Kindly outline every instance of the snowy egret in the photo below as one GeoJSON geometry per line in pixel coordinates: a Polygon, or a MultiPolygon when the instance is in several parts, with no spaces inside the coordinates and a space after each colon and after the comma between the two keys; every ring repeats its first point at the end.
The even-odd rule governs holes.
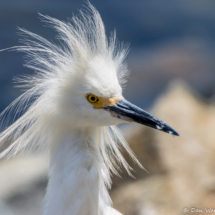
{"type": "Polygon", "coordinates": [[[14,110],[19,111],[26,107],[26,112],[17,120],[0,134],[0,141],[3,145],[8,140],[13,143],[1,153],[0,158],[14,156],[29,149],[41,149],[50,151],[50,159],[49,180],[45,198],[43,215],[109,215],[120,214],[112,208],[108,190],[111,186],[110,172],[117,174],[119,164],[123,165],[130,175],[130,169],[120,152],[119,147],[120,143],[126,149],[136,162],[140,165],[115,125],[127,122],[135,122],[175,135],[180,135],[165,123],[143,110],[127,101],[122,95],[122,87],[128,72],[124,60],[127,53],[127,46],[116,42],[115,33],[107,40],[102,20],[96,9],[88,2],[89,9],[86,13],[81,11],[79,16],[75,16],[67,22],[63,22],[48,16],[41,15],[43,19],[57,31],[61,45],[56,45],[37,35],[26,30],[20,29],[27,37],[23,40],[24,45],[10,48],[19,51],[23,51],[27,53],[26,67],[36,70],[34,75],[16,79],[22,86],[27,87],[26,91],[17,99],[2,113],[2,117],[14,110]]]}

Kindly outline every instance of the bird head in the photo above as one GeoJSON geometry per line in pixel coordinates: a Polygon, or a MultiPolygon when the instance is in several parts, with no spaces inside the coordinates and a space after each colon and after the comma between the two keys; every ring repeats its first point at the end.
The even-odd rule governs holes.
{"type": "Polygon", "coordinates": [[[56,19],[46,16],[42,17],[57,30],[60,38],[64,44],[63,48],[54,45],[42,38],[29,32],[25,31],[24,32],[40,41],[40,43],[35,43],[28,40],[26,47],[19,48],[29,53],[31,61],[26,66],[36,69],[38,73],[36,77],[37,81],[34,81],[36,88],[40,87],[41,96],[39,100],[43,101],[43,112],[46,117],[56,118],[59,123],[62,122],[74,127],[93,126],[105,126],[116,125],[127,122],[136,122],[175,135],[179,135],[177,132],[165,123],[143,110],[130,103],[123,97],[122,90],[123,85],[126,81],[128,71],[124,60],[128,50],[128,46],[116,41],[115,33],[107,40],[102,20],[98,12],[90,5],[91,14],[85,14],[81,13],[81,17],[75,17],[67,23],[62,22],[56,19]]]}
{"type": "Polygon", "coordinates": [[[59,108],[61,115],[64,114],[64,118],[72,122],[77,126],[105,126],[116,125],[128,122],[135,122],[175,135],[179,135],[175,130],[162,121],[126,100],[123,96],[122,91],[122,87],[120,84],[121,80],[120,73],[127,74],[127,67],[121,61],[119,65],[119,59],[116,59],[111,56],[98,54],[87,60],[82,62],[81,68],[77,70],[78,74],[75,73],[75,78],[71,76],[71,80],[67,79],[68,83],[60,87],[64,91],[59,94],[62,106],[59,108]]]}

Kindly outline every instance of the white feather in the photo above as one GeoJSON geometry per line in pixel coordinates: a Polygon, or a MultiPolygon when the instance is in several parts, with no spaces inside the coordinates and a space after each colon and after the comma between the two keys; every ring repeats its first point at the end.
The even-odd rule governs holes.
{"type": "Polygon", "coordinates": [[[81,12],[79,17],[75,16],[68,22],[63,22],[48,16],[40,15],[45,22],[57,31],[60,45],[56,45],[41,37],[24,29],[19,29],[25,37],[22,41],[25,45],[11,48],[13,50],[21,51],[27,53],[25,66],[34,70],[35,75],[18,78],[15,82],[28,89],[1,114],[2,122],[7,123],[5,116],[25,110],[24,114],[4,131],[0,135],[0,143],[3,144],[9,141],[13,144],[0,154],[0,158],[14,156],[29,150],[40,149],[51,152],[50,178],[46,196],[44,215],[65,214],[78,214],[97,214],[101,215],[115,213],[109,209],[111,202],[106,187],[111,188],[110,170],[116,174],[121,164],[130,174],[130,168],[120,152],[119,145],[123,146],[137,163],[141,166],[133,154],[128,145],[116,127],[109,125],[120,124],[119,119],[114,119],[105,111],[92,109],[84,96],[88,92],[107,97],[122,94],[122,86],[126,81],[125,77],[128,73],[124,59],[127,53],[128,46],[116,43],[115,31],[108,41],[106,37],[103,23],[99,14],[89,2],[89,11],[85,13],[81,12]],[[82,198],[74,198],[79,194],[82,198]],[[85,208],[80,204],[88,204],[85,208]],[[59,182],[63,187],[59,189],[59,182]],[[77,186],[81,187],[78,191],[77,186]]]}

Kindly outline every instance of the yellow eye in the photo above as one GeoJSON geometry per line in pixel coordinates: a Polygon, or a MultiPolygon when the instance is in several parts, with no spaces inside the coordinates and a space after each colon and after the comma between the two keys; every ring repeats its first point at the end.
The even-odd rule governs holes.
{"type": "Polygon", "coordinates": [[[87,98],[87,100],[91,103],[95,103],[99,101],[98,97],[92,94],[88,94],[86,98],[87,98]]]}

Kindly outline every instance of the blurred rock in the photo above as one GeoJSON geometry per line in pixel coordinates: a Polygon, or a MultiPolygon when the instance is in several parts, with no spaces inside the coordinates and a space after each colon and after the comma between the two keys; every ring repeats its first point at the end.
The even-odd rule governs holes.
{"type": "Polygon", "coordinates": [[[33,155],[26,157],[20,157],[5,161],[0,162],[0,215],[35,215],[42,214],[42,203],[47,183],[47,176],[48,162],[42,157],[33,155]]]}
{"type": "MultiPolygon", "coordinates": [[[[138,159],[145,169],[145,170],[141,169],[136,163],[134,163],[132,159],[124,149],[122,149],[122,153],[126,160],[132,168],[133,170],[131,172],[134,177],[130,177],[124,168],[122,170],[120,173],[120,177],[114,175],[112,179],[113,181],[112,189],[116,189],[114,188],[120,186],[123,184],[130,182],[134,182],[139,179],[145,178],[151,176],[151,174],[161,173],[165,171],[160,161],[161,160],[160,155],[158,149],[156,145],[155,136],[154,130],[145,126],[140,125],[136,124],[131,125],[133,126],[128,126],[126,130],[130,129],[129,135],[125,135],[128,142],[132,149],[132,150],[138,159]]],[[[124,133],[127,132],[128,131],[124,131],[124,133]]]]}
{"type": "Polygon", "coordinates": [[[194,96],[192,92],[185,85],[177,83],[173,83],[168,92],[162,97],[158,101],[154,108],[154,112],[158,117],[162,117],[181,134],[181,138],[174,138],[171,142],[170,137],[161,133],[157,133],[157,144],[163,163],[168,171],[171,183],[176,193],[178,200],[181,204],[181,207],[191,207],[202,208],[215,206],[215,155],[215,134],[214,130],[215,126],[215,106],[200,99],[194,96]]]}
{"type": "Polygon", "coordinates": [[[123,185],[112,192],[114,207],[126,215],[151,215],[184,214],[183,208],[187,207],[190,210],[185,214],[194,214],[199,212],[191,212],[190,208],[197,208],[203,210],[202,214],[206,214],[205,208],[215,208],[215,142],[215,134],[214,130],[215,126],[215,106],[206,102],[193,93],[183,82],[173,82],[167,91],[157,101],[152,111],[155,116],[165,121],[180,133],[181,137],[172,138],[170,135],[150,129],[150,133],[146,133],[146,128],[138,129],[135,135],[137,140],[144,140],[142,141],[134,142],[130,138],[130,145],[133,150],[138,152],[138,158],[143,162],[143,157],[150,157],[147,150],[143,150],[143,148],[148,149],[149,144],[153,144],[154,157],[159,157],[147,161],[150,162],[155,161],[157,168],[150,164],[147,169],[151,174],[146,179],[144,174],[137,174],[140,180],[135,182],[123,185]]]}
{"type": "Polygon", "coordinates": [[[178,206],[177,197],[174,192],[174,190],[170,183],[169,184],[168,176],[160,174],[155,176],[148,177],[147,179],[135,181],[135,182],[124,185],[114,190],[111,194],[113,202],[114,208],[115,208],[125,215],[162,215],[160,214],[170,215],[179,214],[175,212],[177,212],[178,206]]]}

